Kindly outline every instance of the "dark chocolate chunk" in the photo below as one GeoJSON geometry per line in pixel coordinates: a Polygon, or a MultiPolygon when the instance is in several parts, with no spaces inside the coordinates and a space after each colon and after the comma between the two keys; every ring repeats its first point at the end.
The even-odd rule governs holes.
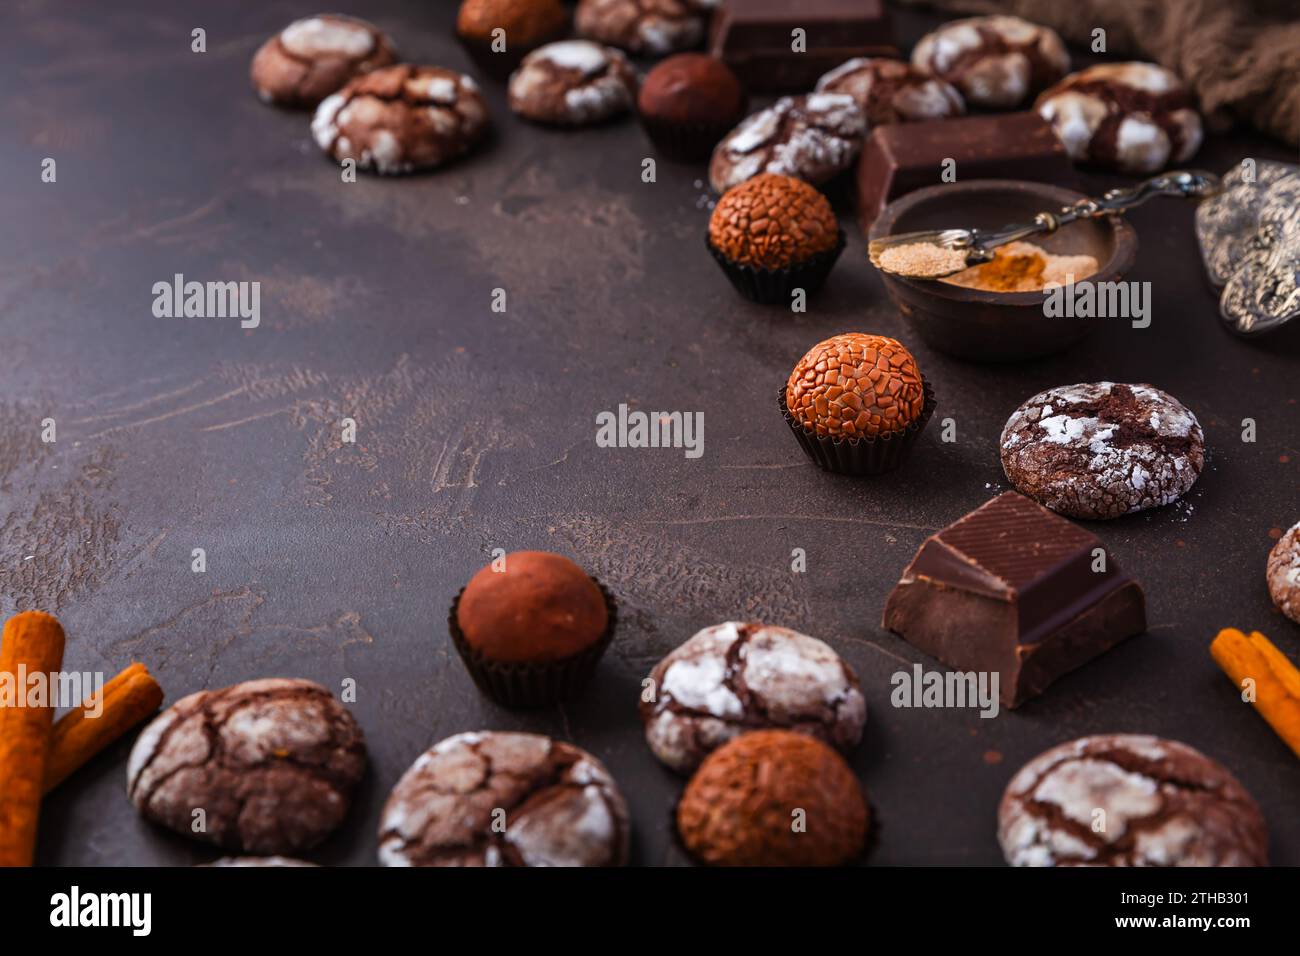
{"type": "Polygon", "coordinates": [[[750,92],[808,91],[823,73],[852,58],[866,56],[897,56],[891,19],[882,0],[804,0],[796,4],[786,0],[722,0],[712,18],[709,41],[711,53],[724,61],[735,71],[750,92]],[[804,50],[795,52],[793,30],[803,29],[804,50]]]}
{"type": "Polygon", "coordinates": [[[856,173],[858,217],[865,233],[890,201],[918,188],[941,184],[945,160],[954,160],[957,182],[988,178],[1042,181],[1073,187],[1078,181],[1067,152],[1050,125],[1034,112],[1021,112],[877,126],[868,136],[860,156],[856,173]]]}
{"type": "Polygon", "coordinates": [[[1012,708],[1041,693],[1053,681],[1147,627],[1142,588],[1125,574],[1093,534],[1014,492],[1005,492],[926,540],[887,599],[882,625],[947,665],[960,671],[999,672],[1001,703],[1012,708]]]}

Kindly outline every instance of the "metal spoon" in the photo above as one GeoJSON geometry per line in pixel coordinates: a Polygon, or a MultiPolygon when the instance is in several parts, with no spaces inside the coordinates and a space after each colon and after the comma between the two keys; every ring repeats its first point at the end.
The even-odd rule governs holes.
{"type": "Polygon", "coordinates": [[[1156,196],[1202,199],[1216,194],[1223,188],[1219,177],[1207,171],[1189,170],[1170,172],[1149,178],[1131,187],[1111,189],[1099,198],[1087,198],[1063,207],[1057,212],[1040,212],[1028,224],[1014,224],[991,230],[971,229],[930,230],[893,235],[870,241],[868,249],[870,261],[883,271],[914,278],[938,279],[991,260],[997,247],[1040,233],[1050,233],[1074,221],[1119,213],[1142,204],[1156,196]],[[916,273],[882,266],[882,254],[889,249],[914,244],[935,246],[964,253],[961,265],[916,273]]]}

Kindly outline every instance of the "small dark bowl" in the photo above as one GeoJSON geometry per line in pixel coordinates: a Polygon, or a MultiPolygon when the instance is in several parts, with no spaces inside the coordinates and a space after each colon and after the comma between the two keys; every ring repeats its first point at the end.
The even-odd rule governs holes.
{"type": "MultiPolygon", "coordinates": [[[[934,280],[911,279],[881,272],[887,292],[908,323],[931,348],[957,357],[980,362],[1022,361],[1056,353],[1076,344],[1099,322],[1116,321],[1108,318],[1046,317],[1042,311],[1048,292],[992,292],[965,288],[934,280]]],[[[870,239],[923,230],[960,227],[993,228],[1016,222],[1029,222],[1038,211],[1053,211],[1086,197],[1079,193],[1052,185],[1032,182],[988,179],[930,186],[904,195],[887,206],[870,229],[870,239]]],[[[1056,254],[1088,254],[1098,260],[1099,270],[1086,281],[1117,281],[1132,267],[1137,247],[1136,232],[1118,215],[1073,222],[1054,233],[1031,236],[1026,240],[1056,254]]]]}

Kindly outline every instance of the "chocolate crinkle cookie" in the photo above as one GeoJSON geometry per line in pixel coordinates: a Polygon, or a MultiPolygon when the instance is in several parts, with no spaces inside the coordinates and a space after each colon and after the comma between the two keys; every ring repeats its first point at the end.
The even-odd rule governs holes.
{"type": "Polygon", "coordinates": [[[815,85],[818,92],[847,94],[855,99],[863,111],[869,128],[897,122],[944,119],[965,114],[964,99],[954,86],[942,79],[924,73],[904,61],[880,57],[851,59],[823,75],[815,85]]]}
{"type": "Polygon", "coordinates": [[[276,678],[250,681],[218,690],[193,693],[166,710],[141,733],[132,750],[128,766],[128,796],[144,817],[178,832],[237,851],[257,855],[290,853],[310,848],[325,838],[342,822],[367,761],[361,730],[349,712],[322,686],[306,680],[276,678]]]}
{"type": "Polygon", "coordinates": [[[783,97],[770,107],[753,114],[743,121],[716,146],[711,159],[709,173],[711,187],[720,193],[763,172],[789,175],[817,185],[827,181],[849,167],[860,148],[867,128],[863,112],[852,96],[835,93],[815,93],[805,96],[783,97]]]}
{"type": "Polygon", "coordinates": [[[1081,738],[1050,749],[1027,763],[1009,782],[998,810],[998,836],[1006,861],[1014,866],[1267,866],[1267,829],[1258,805],[1231,773],[1218,763],[1185,744],[1147,735],[1117,734],[1081,738]]]}
{"type": "Polygon", "coordinates": [[[1203,432],[1194,414],[1170,395],[1150,385],[1130,385],[1102,382],[1055,387],[1028,399],[1008,420],[1000,438],[1001,458],[1006,475],[1016,489],[1058,513],[1080,519],[1107,519],[1173,502],[1192,488],[1205,463],[1203,432]]]}
{"type": "Polygon", "coordinates": [[[663,55],[700,46],[705,34],[705,15],[684,0],[581,0],[575,13],[575,26],[579,35],[591,40],[612,45],[639,55],[663,55]]]}
{"type": "Polygon", "coordinates": [[[564,126],[579,126],[597,123],[628,111],[634,103],[637,80],[631,64],[622,51],[585,40],[569,40],[549,44],[529,53],[509,80],[508,95],[510,108],[518,115],[536,122],[564,126]]]}
{"type": "Polygon", "coordinates": [[[1072,159],[1135,174],[1151,174],[1171,163],[1180,163],[1190,158],[1200,147],[1203,137],[1202,123],[1191,94],[1174,73],[1155,64],[1138,62],[1095,65],[1067,77],[1037,98],[1036,111],[1052,125],[1072,159]]]}
{"type": "Polygon", "coordinates": [[[489,124],[486,105],[474,81],[468,76],[443,68],[402,64],[369,73],[356,79],[321,103],[312,121],[312,133],[319,147],[335,161],[354,160],[358,169],[386,175],[403,174],[438,167],[466,153],[485,137],[489,124]]]}
{"type": "Polygon", "coordinates": [[[991,109],[1011,109],[1025,102],[1029,96],[1059,80],[1069,70],[1069,56],[1064,44],[1055,31],[1014,16],[990,15],[950,21],[922,38],[913,50],[912,62],[918,69],[941,78],[956,86],[970,104],[991,109]]]}
{"type": "Polygon", "coordinates": [[[389,866],[621,866],[628,861],[629,826],[626,802],[606,769],[596,758],[575,746],[533,733],[492,732],[462,733],[445,739],[421,755],[395,786],[382,812],[379,834],[379,862],[389,866]]]}
{"type": "Polygon", "coordinates": [[[855,672],[824,642],[786,628],[753,623],[728,622],[702,630],[665,657],[651,672],[654,700],[641,700],[640,709],[648,746],[661,761],[679,773],[689,773],[714,749],[741,733],[762,728],[781,728],[807,733],[848,753],[859,743],[866,718],[866,704],[855,672]]]}
{"type": "Polygon", "coordinates": [[[378,28],[362,20],[340,15],[327,14],[295,21],[263,44],[254,56],[250,70],[251,82],[262,101],[295,108],[313,107],[356,76],[396,62],[396,56],[392,43],[378,28]]]}
{"type": "Polygon", "coordinates": [[[1269,554],[1266,573],[1268,590],[1275,605],[1289,619],[1300,624],[1300,521],[1282,535],[1269,554]]]}

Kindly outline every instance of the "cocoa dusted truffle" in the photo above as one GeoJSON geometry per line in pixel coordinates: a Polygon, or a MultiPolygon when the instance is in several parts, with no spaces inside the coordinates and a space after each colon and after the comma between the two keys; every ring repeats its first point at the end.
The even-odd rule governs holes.
{"type": "Polygon", "coordinates": [[[495,75],[504,75],[528,52],[558,37],[567,26],[568,14],[560,0],[464,0],[458,11],[456,30],[461,43],[480,65],[495,75]]]}
{"type": "Polygon", "coordinates": [[[250,70],[251,82],[262,101],[293,108],[308,108],[314,106],[358,75],[395,63],[396,57],[392,43],[377,27],[362,20],[340,15],[325,14],[295,21],[263,44],[254,56],[250,70]]]}
{"type": "Polygon", "coordinates": [[[787,382],[786,401],[791,414],[804,426],[819,435],[844,438],[875,437],[903,431],[921,415],[924,399],[921,374],[911,353],[895,339],[863,333],[845,333],[826,340],[813,347],[796,365],[787,382]]]}
{"type": "Polygon", "coordinates": [[[665,59],[649,72],[641,85],[637,102],[639,117],[649,137],[661,151],[672,157],[686,160],[707,158],[715,145],[744,115],[747,100],[744,91],[732,70],[719,59],[700,53],[683,53],[665,59]]]}
{"type": "Polygon", "coordinates": [[[801,179],[765,172],[730,189],[717,204],[711,216],[708,231],[708,247],[740,294],[759,302],[787,301],[796,287],[810,293],[822,284],[844,245],[844,238],[827,198],[801,179]]]}
{"type": "Polygon", "coordinates": [[[449,623],[454,642],[477,684],[487,693],[509,706],[537,706],[567,697],[586,682],[612,636],[615,620],[613,601],[600,586],[569,558],[546,552],[525,551],[508,554],[479,571],[460,594],[452,608],[449,623]]]}
{"type": "Polygon", "coordinates": [[[865,843],[869,814],[862,788],[848,765],[831,747],[815,738],[785,730],[765,730],[744,734],[722,746],[706,758],[688,784],[677,807],[676,822],[683,845],[698,860],[712,866],[830,866],[846,864],[860,855],[865,843]]]}

